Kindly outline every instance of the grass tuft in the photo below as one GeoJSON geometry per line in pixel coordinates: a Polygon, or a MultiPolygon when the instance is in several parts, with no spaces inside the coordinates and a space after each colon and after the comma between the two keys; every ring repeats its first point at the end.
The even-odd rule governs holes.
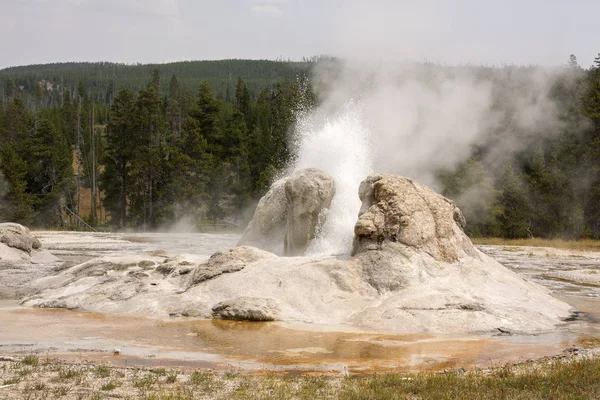
{"type": "Polygon", "coordinates": [[[100,365],[94,368],[94,375],[99,378],[108,378],[111,374],[111,368],[108,366],[104,365],[100,365]]]}
{"type": "Polygon", "coordinates": [[[35,355],[26,355],[21,362],[24,365],[32,366],[35,367],[39,365],[39,357],[35,355]]]}
{"type": "Polygon", "coordinates": [[[135,388],[142,389],[151,389],[158,380],[157,376],[151,373],[150,373],[138,378],[139,377],[134,378],[133,384],[135,388]]]}
{"type": "Polygon", "coordinates": [[[178,373],[175,371],[169,371],[166,378],[166,383],[170,383],[171,384],[177,382],[178,373]]]}
{"type": "Polygon", "coordinates": [[[111,391],[121,386],[121,383],[117,381],[113,380],[110,381],[102,385],[101,388],[102,391],[111,391]]]}
{"type": "Polygon", "coordinates": [[[63,366],[58,372],[58,381],[63,381],[68,380],[79,377],[81,376],[82,372],[78,370],[74,367],[65,367],[63,366]]]}

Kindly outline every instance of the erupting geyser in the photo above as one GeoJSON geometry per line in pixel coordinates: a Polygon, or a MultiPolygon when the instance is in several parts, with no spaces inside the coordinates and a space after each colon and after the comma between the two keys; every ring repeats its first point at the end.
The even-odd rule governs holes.
{"type": "MultiPolygon", "coordinates": [[[[123,314],[182,315],[210,318],[299,321],[332,325],[348,325],[377,330],[404,333],[453,333],[506,331],[531,333],[554,329],[570,314],[570,306],[552,297],[546,289],[527,281],[477,250],[462,230],[464,218],[453,202],[410,179],[394,175],[371,175],[360,184],[360,215],[355,223],[353,257],[330,256],[279,257],[270,252],[246,245],[215,254],[207,261],[197,265],[187,259],[144,254],[126,260],[105,258],[95,259],[63,271],[51,278],[37,281],[38,295],[27,299],[23,304],[49,307],[54,306],[123,314]]],[[[300,170],[287,180],[302,186],[288,193],[286,183],[278,182],[260,203],[273,205],[283,187],[289,203],[308,204],[312,215],[324,216],[331,189],[328,176],[317,170],[300,170]],[[301,198],[327,189],[316,203],[301,198]]],[[[272,228],[283,221],[280,209],[259,207],[255,216],[255,229],[264,221],[272,228]],[[268,215],[272,209],[277,215],[268,215]]],[[[303,236],[318,226],[316,222],[300,227],[303,236]]]]}
{"type": "Polygon", "coordinates": [[[322,121],[315,116],[307,116],[303,118],[298,129],[297,158],[293,167],[296,170],[308,168],[317,168],[328,174],[335,180],[336,194],[331,204],[327,218],[318,235],[311,243],[307,254],[317,255],[350,254],[353,236],[352,231],[361,202],[357,196],[360,181],[373,172],[373,164],[370,140],[370,133],[366,125],[360,105],[355,102],[347,102],[338,112],[322,121]]]}

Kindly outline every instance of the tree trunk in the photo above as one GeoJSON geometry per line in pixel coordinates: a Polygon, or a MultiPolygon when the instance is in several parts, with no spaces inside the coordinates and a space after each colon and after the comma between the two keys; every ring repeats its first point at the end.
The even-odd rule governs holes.
{"type": "Polygon", "coordinates": [[[127,161],[123,160],[121,164],[121,174],[122,184],[121,201],[120,224],[121,227],[124,227],[126,223],[127,213],[127,171],[126,167],[127,161]]]}

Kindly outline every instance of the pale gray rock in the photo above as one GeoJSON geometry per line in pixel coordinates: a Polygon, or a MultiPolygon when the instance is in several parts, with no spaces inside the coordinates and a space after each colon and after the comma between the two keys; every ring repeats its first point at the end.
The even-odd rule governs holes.
{"type": "Polygon", "coordinates": [[[212,318],[212,311],[206,304],[202,303],[194,303],[184,307],[181,312],[181,315],[185,317],[203,318],[205,319],[212,318]]]}
{"type": "Polygon", "coordinates": [[[245,246],[239,246],[224,252],[218,252],[214,254],[204,263],[199,265],[194,269],[190,285],[196,285],[205,281],[226,273],[230,273],[239,271],[249,264],[254,263],[259,260],[272,258],[276,255],[253,247],[245,246]]]}
{"type": "Polygon", "coordinates": [[[16,223],[0,223],[0,299],[9,298],[20,298],[36,291],[28,285],[34,280],[53,273],[60,263],[59,259],[43,248],[41,242],[31,234],[28,228],[16,223]]]}
{"type": "Polygon", "coordinates": [[[218,318],[232,320],[259,321],[272,321],[277,319],[280,311],[275,301],[267,298],[245,297],[240,297],[217,303],[212,309],[213,317],[218,318]]]}
{"type": "Polygon", "coordinates": [[[288,179],[285,185],[285,191],[288,207],[286,232],[285,237],[285,256],[302,256],[324,223],[335,192],[335,183],[332,177],[318,169],[311,168],[298,171],[288,179]]]}
{"type": "Polygon", "coordinates": [[[329,175],[320,170],[311,168],[297,171],[289,177],[278,180],[273,184],[257,205],[254,215],[238,244],[253,246],[281,255],[294,256],[303,254],[317,234],[324,223],[335,192],[335,182],[329,175]]]}
{"type": "Polygon", "coordinates": [[[289,178],[283,178],[273,183],[268,191],[260,200],[256,208],[252,219],[243,234],[238,243],[239,246],[247,245],[256,247],[279,255],[283,255],[283,249],[287,220],[288,205],[285,192],[285,184],[289,178]]]}
{"type": "Polygon", "coordinates": [[[42,246],[39,240],[32,235],[28,228],[16,223],[0,223],[0,243],[3,243],[9,247],[17,249],[29,253],[34,249],[41,249],[42,246]]]}

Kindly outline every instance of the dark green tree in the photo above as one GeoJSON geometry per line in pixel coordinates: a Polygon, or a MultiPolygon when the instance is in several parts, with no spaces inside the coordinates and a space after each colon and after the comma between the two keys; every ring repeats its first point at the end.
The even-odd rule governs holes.
{"type": "Polygon", "coordinates": [[[122,227],[127,224],[127,198],[129,187],[131,164],[135,148],[137,144],[134,122],[135,121],[134,96],[131,91],[124,89],[118,93],[114,100],[110,120],[108,125],[106,141],[107,143],[103,158],[104,170],[101,176],[100,187],[104,193],[104,206],[110,213],[113,223],[122,227]]]}
{"type": "Polygon", "coordinates": [[[30,225],[33,221],[35,214],[33,207],[35,198],[27,191],[27,180],[26,180],[28,169],[27,163],[15,152],[11,144],[0,146],[0,168],[9,187],[9,188],[1,203],[2,207],[0,211],[3,220],[20,223],[26,225],[30,225]]]}
{"type": "Polygon", "coordinates": [[[41,119],[38,124],[38,128],[32,137],[31,143],[33,156],[30,173],[31,178],[28,185],[39,197],[37,204],[38,214],[36,218],[39,225],[46,226],[65,226],[64,214],[65,215],[64,205],[72,199],[73,189],[73,182],[72,157],[70,148],[66,139],[47,119],[41,119]]]}

